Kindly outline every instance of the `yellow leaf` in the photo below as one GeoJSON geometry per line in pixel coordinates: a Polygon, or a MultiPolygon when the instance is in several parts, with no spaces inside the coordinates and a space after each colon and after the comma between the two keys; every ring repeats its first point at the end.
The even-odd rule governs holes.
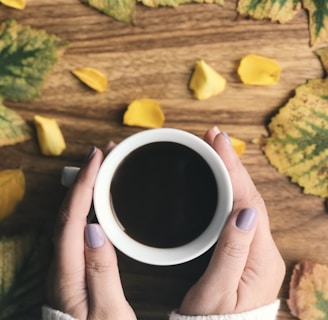
{"type": "Polygon", "coordinates": [[[22,10],[23,9],[25,8],[26,4],[26,0],[0,0],[0,4],[1,3],[9,7],[22,10]]]}
{"type": "Polygon", "coordinates": [[[39,144],[42,154],[52,156],[58,156],[65,150],[66,146],[64,138],[56,120],[55,119],[42,117],[38,115],[34,115],[34,120],[36,127],[39,144]]]}
{"type": "Polygon", "coordinates": [[[93,68],[77,68],[72,71],[72,72],[76,77],[88,86],[98,92],[103,92],[107,89],[108,85],[108,81],[106,76],[104,74],[93,68]]]}
{"type": "Polygon", "coordinates": [[[0,172],[0,204],[1,202],[0,211],[0,220],[1,220],[13,213],[16,206],[23,198],[25,193],[25,180],[24,173],[20,170],[5,170],[0,172]]]}
{"type": "Polygon", "coordinates": [[[269,85],[276,84],[279,80],[281,68],[277,62],[271,59],[257,55],[249,54],[242,59],[239,66],[238,71],[238,75],[240,76],[241,80],[244,84],[255,85],[269,85]]]}
{"type": "Polygon", "coordinates": [[[246,147],[246,143],[242,140],[233,137],[229,137],[233,147],[236,153],[240,156],[245,152],[246,147]]]}
{"type": "Polygon", "coordinates": [[[127,110],[124,115],[123,122],[126,125],[131,126],[135,126],[147,128],[158,128],[163,126],[165,118],[164,113],[163,113],[159,104],[156,100],[148,99],[136,99],[128,106],[127,110]]]}
{"type": "Polygon", "coordinates": [[[200,100],[205,100],[211,97],[219,94],[223,92],[225,88],[226,84],[226,80],[211,67],[203,60],[198,60],[196,64],[191,80],[189,84],[189,88],[194,91],[194,97],[200,100]]]}

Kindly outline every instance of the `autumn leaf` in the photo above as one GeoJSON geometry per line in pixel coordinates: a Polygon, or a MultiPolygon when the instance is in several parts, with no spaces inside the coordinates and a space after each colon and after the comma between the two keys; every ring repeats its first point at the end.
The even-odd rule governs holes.
{"type": "Polygon", "coordinates": [[[72,72],[78,79],[84,83],[89,87],[98,92],[103,92],[107,90],[108,84],[108,80],[106,76],[101,72],[94,68],[86,67],[82,67],[80,68],[75,68],[72,72]]]}
{"type": "Polygon", "coordinates": [[[167,6],[176,7],[182,4],[194,2],[199,3],[212,3],[217,4],[223,6],[224,4],[224,0],[138,0],[138,1],[143,3],[145,6],[152,7],[167,6]]]}
{"type": "Polygon", "coordinates": [[[21,10],[25,8],[26,4],[26,0],[0,0],[0,5],[1,3],[4,4],[6,6],[17,9],[21,10]]]}
{"type": "Polygon", "coordinates": [[[305,7],[309,12],[309,16],[310,24],[309,22],[310,29],[311,45],[314,45],[324,41],[328,41],[328,1],[318,0],[303,0],[304,9],[305,7]]]}
{"type": "Polygon", "coordinates": [[[308,81],[307,83],[296,88],[296,93],[271,121],[269,125],[269,136],[263,147],[265,154],[272,165],[276,167],[278,171],[290,177],[292,181],[297,183],[304,188],[304,193],[316,195],[323,197],[328,197],[328,87],[328,78],[323,79],[316,79],[308,81]]]}
{"type": "Polygon", "coordinates": [[[289,298],[287,303],[293,315],[302,320],[322,320],[328,318],[328,265],[325,265],[308,261],[302,261],[294,267],[290,283],[289,292],[289,298]]]}
{"type": "Polygon", "coordinates": [[[20,142],[23,142],[31,138],[31,130],[30,128],[23,119],[23,118],[19,116],[16,112],[2,105],[0,98],[0,146],[13,145],[20,142]]]}
{"type": "Polygon", "coordinates": [[[269,19],[273,21],[277,21],[281,23],[285,23],[292,19],[296,13],[300,10],[301,6],[300,0],[269,0],[239,0],[237,10],[242,16],[250,16],[256,19],[269,19]]]}
{"type": "Polygon", "coordinates": [[[0,237],[0,320],[7,320],[19,319],[30,320],[40,319],[41,307],[45,302],[44,293],[44,285],[50,259],[51,248],[49,239],[46,238],[43,233],[38,231],[33,233],[31,232],[25,234],[8,237],[0,237]]]}
{"type": "Polygon", "coordinates": [[[35,30],[28,26],[21,25],[11,19],[0,24],[0,97],[15,101],[20,101],[29,100],[39,96],[41,88],[57,60],[62,55],[68,44],[62,41],[54,35],[50,35],[42,30],[35,30]]]}
{"type": "Polygon", "coordinates": [[[134,126],[146,128],[157,128],[162,127],[165,120],[164,114],[159,104],[156,100],[150,99],[136,99],[130,103],[128,107],[123,116],[123,121],[124,125],[130,126],[134,126]]]}
{"type": "Polygon", "coordinates": [[[327,75],[328,73],[328,47],[327,47],[316,50],[315,52],[320,58],[322,65],[326,72],[327,75]]]}
{"type": "Polygon", "coordinates": [[[109,16],[119,21],[129,23],[133,23],[134,19],[134,15],[136,3],[136,0],[79,0],[83,3],[87,4],[92,7],[109,16]]]}
{"type": "Polygon", "coordinates": [[[23,171],[18,169],[16,170],[6,170],[0,171],[0,204],[1,202],[0,211],[0,221],[6,217],[13,213],[18,203],[23,199],[25,192],[25,179],[23,171]]]}

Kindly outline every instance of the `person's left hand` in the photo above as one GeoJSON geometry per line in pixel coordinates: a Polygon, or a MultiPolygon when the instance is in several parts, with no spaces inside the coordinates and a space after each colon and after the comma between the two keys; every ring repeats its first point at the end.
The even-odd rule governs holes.
{"type": "Polygon", "coordinates": [[[55,252],[49,276],[47,288],[47,295],[49,306],[68,314],[80,320],[115,319],[136,319],[135,314],[125,298],[120,279],[115,250],[113,246],[105,236],[99,224],[87,224],[87,217],[92,204],[93,189],[97,173],[103,160],[103,154],[99,149],[93,148],[89,155],[87,164],[80,171],[75,182],[65,200],[60,211],[55,238],[55,252]]]}

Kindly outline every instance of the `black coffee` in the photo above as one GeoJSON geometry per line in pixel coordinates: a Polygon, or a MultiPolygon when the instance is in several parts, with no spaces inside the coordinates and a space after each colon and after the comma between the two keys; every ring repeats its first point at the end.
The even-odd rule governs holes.
{"type": "Polygon", "coordinates": [[[194,239],[204,231],[211,221],[217,205],[217,189],[215,179],[209,166],[199,154],[188,148],[177,143],[167,142],[156,142],[144,146],[132,152],[126,157],[117,170],[113,179],[110,190],[114,209],[118,219],[127,234],[136,240],[147,245],[163,248],[168,248],[182,245],[194,239]]]}

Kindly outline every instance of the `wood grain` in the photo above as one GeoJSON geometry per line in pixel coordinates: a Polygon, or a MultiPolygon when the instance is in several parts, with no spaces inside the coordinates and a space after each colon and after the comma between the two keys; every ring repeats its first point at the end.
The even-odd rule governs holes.
{"type": "MultiPolygon", "coordinates": [[[[266,135],[266,126],[270,119],[293,94],[293,89],[308,79],[323,77],[323,72],[319,61],[309,46],[309,37],[306,13],[302,11],[291,21],[283,25],[238,17],[235,10],[236,1],[226,0],[225,6],[191,4],[173,8],[150,9],[138,4],[135,25],[128,25],[113,20],[74,0],[55,0],[51,1],[29,0],[24,12],[0,7],[0,21],[11,17],[21,23],[44,29],[72,43],[55,68],[45,85],[39,98],[29,102],[15,103],[6,101],[6,105],[10,106],[31,123],[35,114],[54,117],[58,120],[64,134],[68,147],[60,158],[49,158],[41,156],[35,139],[26,143],[0,149],[0,169],[22,167],[27,177],[27,196],[15,215],[0,225],[0,232],[10,234],[47,225],[52,226],[65,192],[59,181],[62,167],[66,165],[82,165],[90,147],[94,145],[102,147],[110,140],[117,142],[142,129],[123,127],[122,116],[128,103],[136,98],[153,98],[159,101],[166,116],[165,126],[187,130],[202,137],[206,129],[215,124],[233,136],[247,141],[247,151],[241,158],[267,203],[273,235],[286,262],[288,272],[281,292],[282,306],[278,319],[292,319],[285,302],[288,297],[288,284],[292,267],[301,259],[309,259],[328,264],[327,246],[328,240],[328,220],[322,199],[302,194],[302,190],[272,168],[258,146],[251,143],[252,139],[266,135]],[[240,59],[249,52],[273,58],[283,67],[279,84],[269,87],[246,86],[241,83],[236,72],[240,59]],[[228,80],[227,90],[221,95],[201,102],[194,99],[188,88],[188,82],[196,60],[202,58],[228,80]],[[108,75],[110,87],[108,91],[102,94],[95,93],[83,85],[69,71],[78,66],[93,66],[108,75]]],[[[166,319],[169,311],[178,305],[185,292],[203,271],[211,252],[185,265],[160,268],[137,263],[119,253],[119,262],[126,295],[138,314],[139,319],[166,319]]]]}

